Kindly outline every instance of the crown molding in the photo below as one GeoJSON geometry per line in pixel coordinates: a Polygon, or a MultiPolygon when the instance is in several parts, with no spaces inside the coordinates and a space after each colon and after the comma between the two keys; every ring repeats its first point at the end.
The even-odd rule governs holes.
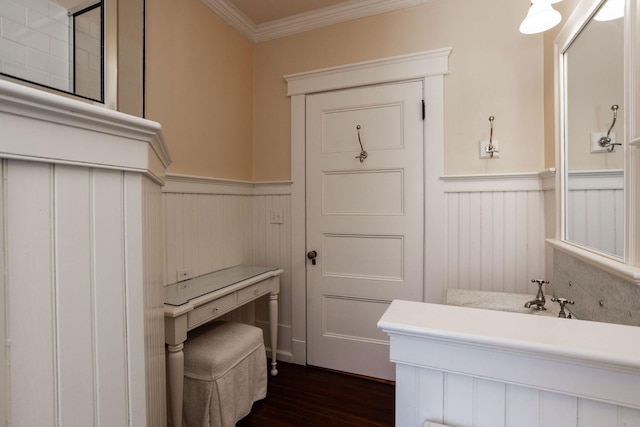
{"type": "Polygon", "coordinates": [[[256,34],[257,28],[256,24],[236,7],[226,0],[200,0],[215,13],[252,42],[256,42],[256,34]]]}
{"type": "Polygon", "coordinates": [[[257,25],[241,11],[227,0],[200,0],[209,8],[237,30],[248,39],[254,43],[258,43],[348,21],[406,8],[430,2],[432,0],[349,0],[337,5],[328,7],[257,25]]]}

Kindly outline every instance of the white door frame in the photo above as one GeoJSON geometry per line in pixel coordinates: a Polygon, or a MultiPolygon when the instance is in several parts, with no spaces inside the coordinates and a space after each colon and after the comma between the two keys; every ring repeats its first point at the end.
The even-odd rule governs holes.
{"type": "Polygon", "coordinates": [[[312,93],[385,83],[422,79],[426,114],[424,123],[425,217],[425,231],[424,296],[425,301],[440,303],[444,301],[444,255],[442,249],[444,242],[444,209],[428,209],[427,206],[444,206],[444,195],[441,177],[444,173],[444,75],[448,73],[448,59],[452,48],[445,48],[430,51],[346,65],[285,76],[291,101],[291,204],[292,332],[292,362],[306,365],[306,173],[305,169],[306,129],[306,96],[312,93]]]}

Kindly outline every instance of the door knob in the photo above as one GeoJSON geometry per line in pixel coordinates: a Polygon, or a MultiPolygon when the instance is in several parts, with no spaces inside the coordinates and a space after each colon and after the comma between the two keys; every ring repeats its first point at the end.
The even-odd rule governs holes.
{"type": "Polygon", "coordinates": [[[306,257],[312,261],[312,265],[316,265],[316,262],[317,252],[312,250],[313,251],[308,252],[306,257]]]}

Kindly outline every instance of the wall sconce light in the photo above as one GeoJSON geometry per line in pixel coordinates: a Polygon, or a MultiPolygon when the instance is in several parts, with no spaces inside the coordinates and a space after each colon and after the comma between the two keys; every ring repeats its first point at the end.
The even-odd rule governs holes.
{"type": "Polygon", "coordinates": [[[524,34],[533,34],[543,32],[552,28],[558,24],[561,20],[561,14],[552,7],[553,4],[562,0],[532,0],[529,11],[519,27],[519,31],[524,34]]]}

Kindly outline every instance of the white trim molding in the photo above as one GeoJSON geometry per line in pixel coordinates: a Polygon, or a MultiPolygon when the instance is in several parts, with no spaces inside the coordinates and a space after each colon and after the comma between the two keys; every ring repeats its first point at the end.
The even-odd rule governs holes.
{"type": "Polygon", "coordinates": [[[545,191],[551,190],[555,190],[556,186],[556,168],[550,168],[541,172],[540,173],[540,177],[542,181],[542,186],[545,191]]]}
{"type": "Polygon", "coordinates": [[[378,84],[403,80],[421,79],[426,77],[448,74],[448,58],[451,53],[452,47],[441,49],[356,63],[345,66],[340,66],[283,76],[287,83],[287,95],[291,96],[353,87],[357,86],[378,84]]]}
{"type": "Polygon", "coordinates": [[[476,192],[516,191],[540,191],[544,189],[542,173],[532,172],[529,173],[480,174],[464,175],[449,175],[441,177],[445,184],[444,189],[445,193],[476,192]]]}
{"type": "Polygon", "coordinates": [[[348,0],[335,5],[303,13],[257,25],[239,9],[227,0],[200,0],[209,8],[253,43],[258,43],[307,31],[348,21],[402,9],[430,2],[432,0],[348,0]]]}
{"type": "Polygon", "coordinates": [[[287,195],[291,194],[291,181],[279,181],[259,182],[214,178],[176,174],[166,174],[166,183],[162,191],[168,193],[203,194],[232,195],[246,195],[250,196],[259,195],[287,195]]]}
{"type": "Polygon", "coordinates": [[[0,157],[4,158],[130,171],[143,173],[158,182],[162,182],[165,169],[172,161],[162,133],[160,124],[97,106],[0,79],[0,127],[3,133],[0,145],[0,157]],[[30,129],[32,138],[24,138],[25,129],[30,129]]]}
{"type": "Polygon", "coordinates": [[[568,190],[624,190],[624,171],[620,169],[608,169],[606,170],[596,170],[574,171],[569,171],[566,185],[568,190]]]}

